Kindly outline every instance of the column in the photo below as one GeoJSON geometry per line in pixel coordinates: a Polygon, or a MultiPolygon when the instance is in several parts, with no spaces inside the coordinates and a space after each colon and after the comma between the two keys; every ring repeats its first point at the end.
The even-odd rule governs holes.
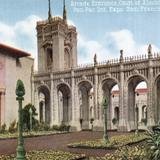
{"type": "Polygon", "coordinates": [[[124,61],[123,54],[123,50],[121,50],[120,53],[120,77],[119,92],[119,108],[120,114],[119,123],[118,130],[121,131],[126,131],[127,129],[127,122],[128,120],[126,116],[128,115],[125,113],[127,109],[127,102],[126,95],[125,95],[127,91],[127,89],[124,85],[124,64],[123,66],[124,61]]]}
{"type": "Polygon", "coordinates": [[[148,75],[148,88],[147,103],[147,126],[151,126],[155,125],[154,114],[153,99],[153,91],[154,93],[153,86],[153,71],[152,64],[152,60],[153,59],[149,58],[149,62],[148,75]]]}
{"type": "Polygon", "coordinates": [[[59,94],[57,92],[57,88],[56,84],[53,84],[53,91],[54,89],[53,96],[53,107],[54,105],[53,110],[53,121],[54,125],[59,125],[60,124],[59,119],[59,110],[58,106],[59,108],[58,101],[58,97],[60,97],[56,94],[59,94]]]}
{"type": "Polygon", "coordinates": [[[72,113],[72,117],[71,121],[73,121],[70,123],[74,124],[75,120],[75,102],[74,104],[75,100],[74,102],[75,98],[75,84],[74,75],[74,71],[72,67],[71,72],[71,105],[72,113]]]}
{"type": "Polygon", "coordinates": [[[36,109],[38,115],[37,116],[37,120],[40,120],[40,115],[39,117],[40,113],[40,109],[39,106],[40,108],[39,103],[38,90],[37,88],[34,88],[34,105],[36,109]]]}
{"type": "Polygon", "coordinates": [[[94,67],[94,119],[97,120],[98,118],[97,111],[98,107],[97,109],[98,99],[98,93],[97,95],[98,89],[98,75],[97,64],[95,64],[94,67]]]}
{"type": "Polygon", "coordinates": [[[53,112],[54,108],[53,101],[53,73],[51,73],[50,76],[51,84],[50,97],[50,124],[52,127],[53,123],[53,112]]]}

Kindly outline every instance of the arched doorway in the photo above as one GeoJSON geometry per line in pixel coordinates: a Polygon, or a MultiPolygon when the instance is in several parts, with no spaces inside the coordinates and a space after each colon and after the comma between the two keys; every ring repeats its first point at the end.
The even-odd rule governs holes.
{"type": "MultiPolygon", "coordinates": [[[[119,106],[119,87],[116,80],[115,80],[111,78],[107,79],[105,79],[102,83],[103,97],[106,97],[108,102],[107,120],[108,124],[107,124],[109,129],[117,129],[118,125],[117,124],[119,123],[115,123],[115,114],[114,110],[116,106],[119,106]]],[[[118,116],[119,118],[119,115],[118,116]]]]}
{"type": "Polygon", "coordinates": [[[91,84],[87,81],[82,81],[84,82],[80,82],[78,86],[79,90],[78,89],[79,99],[80,113],[80,117],[81,129],[89,129],[89,124],[91,116],[94,116],[89,114],[93,114],[93,110],[91,109],[93,109],[92,104],[93,106],[93,95],[92,97],[93,92],[93,88],[91,84]]]}
{"type": "Polygon", "coordinates": [[[40,86],[38,89],[39,106],[39,120],[40,122],[44,122],[48,124],[50,124],[51,117],[50,112],[51,108],[50,110],[50,93],[49,89],[45,86],[40,86]]]}
{"type": "Polygon", "coordinates": [[[64,84],[61,84],[57,86],[58,102],[58,107],[59,119],[60,123],[64,124],[68,124],[71,119],[72,119],[72,115],[71,100],[71,94],[69,86],[63,83],[64,84]]]}
{"type": "Polygon", "coordinates": [[[131,77],[128,81],[128,119],[130,127],[130,130],[134,130],[138,124],[138,128],[140,126],[141,122],[141,117],[140,110],[141,112],[142,101],[146,103],[146,105],[148,101],[147,97],[148,98],[147,94],[148,94],[147,84],[144,78],[138,75],[131,77]]]}
{"type": "Polygon", "coordinates": [[[154,95],[155,93],[154,97],[153,102],[154,100],[155,114],[155,122],[156,124],[160,123],[160,97],[159,99],[160,95],[160,75],[159,75],[156,80],[155,82],[154,91],[154,95]]]}
{"type": "Polygon", "coordinates": [[[147,123],[147,107],[148,106],[144,105],[142,107],[142,120],[141,118],[142,125],[146,125],[147,123]]]}

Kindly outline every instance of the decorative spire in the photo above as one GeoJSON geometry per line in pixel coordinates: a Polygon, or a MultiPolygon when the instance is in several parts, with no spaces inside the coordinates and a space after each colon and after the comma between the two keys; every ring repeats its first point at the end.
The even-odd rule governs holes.
{"type": "Polygon", "coordinates": [[[63,0],[63,20],[67,25],[67,13],[65,0],[63,0]]]}
{"type": "Polygon", "coordinates": [[[151,44],[149,44],[148,49],[148,58],[152,58],[152,48],[151,44]]]}
{"type": "Polygon", "coordinates": [[[97,61],[97,56],[95,52],[94,59],[94,64],[95,66],[98,62],[97,61]]]}
{"type": "Polygon", "coordinates": [[[50,23],[52,18],[51,11],[51,5],[50,0],[48,0],[48,6],[49,4],[48,8],[49,6],[48,15],[48,19],[50,23]]]}
{"type": "Polygon", "coordinates": [[[123,50],[120,50],[120,62],[121,64],[124,60],[123,54],[123,50]]]}

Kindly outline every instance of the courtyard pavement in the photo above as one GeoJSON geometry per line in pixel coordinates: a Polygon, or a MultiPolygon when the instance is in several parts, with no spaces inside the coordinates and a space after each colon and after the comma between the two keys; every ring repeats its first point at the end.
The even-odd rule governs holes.
{"type": "MultiPolygon", "coordinates": [[[[25,138],[25,145],[26,151],[39,150],[55,150],[68,151],[73,153],[84,154],[87,156],[103,156],[107,153],[112,152],[104,149],[77,149],[69,148],[68,149],[67,144],[75,142],[98,139],[103,137],[103,132],[96,132],[82,131],[84,132],[80,132],[61,134],[47,136],[43,136],[30,138],[25,138]]],[[[15,154],[16,150],[17,143],[17,139],[9,139],[5,140],[0,140],[0,155],[6,155],[15,154]]],[[[109,136],[124,134],[127,134],[125,133],[109,132],[109,136]]]]}

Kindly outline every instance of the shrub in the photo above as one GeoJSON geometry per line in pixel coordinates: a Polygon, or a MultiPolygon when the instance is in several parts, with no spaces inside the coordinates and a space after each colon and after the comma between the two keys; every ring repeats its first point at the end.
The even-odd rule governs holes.
{"type": "Polygon", "coordinates": [[[5,133],[6,131],[6,124],[5,123],[1,126],[0,131],[0,133],[5,133]]]}
{"type": "Polygon", "coordinates": [[[142,118],[141,121],[143,123],[146,125],[147,123],[147,119],[146,118],[142,118]]]}
{"type": "Polygon", "coordinates": [[[65,131],[69,132],[70,128],[70,125],[61,124],[60,126],[56,125],[54,125],[52,126],[52,130],[59,131],[65,131]]]}
{"type": "Polygon", "coordinates": [[[159,160],[160,158],[160,126],[155,126],[157,127],[153,127],[151,131],[150,129],[148,132],[149,139],[148,137],[147,143],[149,147],[148,149],[149,153],[148,151],[148,157],[149,155],[150,159],[155,160],[159,160]]]}
{"type": "Polygon", "coordinates": [[[52,130],[57,131],[59,131],[59,126],[57,125],[53,125],[52,128],[52,130]]]}
{"type": "Polygon", "coordinates": [[[37,125],[37,119],[36,121],[35,116],[37,116],[36,109],[34,106],[35,105],[29,104],[27,104],[23,109],[23,120],[24,128],[25,130],[29,130],[30,128],[30,115],[29,111],[31,107],[32,109],[32,127],[34,128],[35,125],[37,125]]]}
{"type": "Polygon", "coordinates": [[[112,123],[115,125],[117,123],[117,119],[115,117],[112,119],[112,123]]]}
{"type": "Polygon", "coordinates": [[[11,121],[8,131],[11,133],[13,133],[17,131],[17,126],[16,128],[17,124],[15,119],[12,123],[11,121]]]}
{"type": "Polygon", "coordinates": [[[93,124],[94,120],[94,118],[91,118],[90,120],[90,124],[93,124]]]}
{"type": "Polygon", "coordinates": [[[50,128],[49,124],[45,123],[46,122],[41,122],[39,125],[39,130],[42,131],[46,131],[50,130],[50,128]]]}

